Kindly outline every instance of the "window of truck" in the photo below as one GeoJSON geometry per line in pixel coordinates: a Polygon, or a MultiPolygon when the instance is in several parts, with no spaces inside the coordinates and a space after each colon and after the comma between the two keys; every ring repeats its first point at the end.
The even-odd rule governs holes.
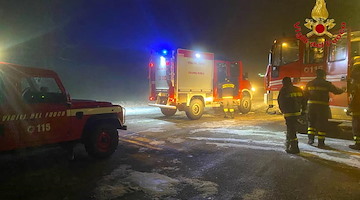
{"type": "Polygon", "coordinates": [[[345,60],[347,56],[347,39],[345,38],[341,38],[337,43],[333,43],[330,45],[329,56],[329,61],[331,62],[345,60]]]}
{"type": "Polygon", "coordinates": [[[281,64],[284,65],[294,62],[298,61],[299,59],[299,41],[297,40],[295,41],[290,41],[284,42],[281,44],[282,54],[281,64]]]}
{"type": "Polygon", "coordinates": [[[27,103],[55,103],[66,102],[66,95],[63,94],[55,79],[50,77],[25,77],[21,80],[20,84],[23,100],[27,103]]]}
{"type": "Polygon", "coordinates": [[[304,58],[304,64],[310,64],[323,63],[324,59],[324,48],[315,47],[309,44],[320,44],[325,42],[325,38],[319,37],[320,38],[310,39],[309,41],[306,45],[305,49],[304,58]]]}

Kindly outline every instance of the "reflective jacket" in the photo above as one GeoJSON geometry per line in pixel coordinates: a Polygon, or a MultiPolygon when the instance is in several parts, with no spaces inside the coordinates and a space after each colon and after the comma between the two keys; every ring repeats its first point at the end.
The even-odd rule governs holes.
{"type": "Polygon", "coordinates": [[[300,116],[302,111],[305,111],[306,107],[306,100],[303,94],[303,91],[298,87],[291,85],[287,86],[283,86],[280,91],[279,93],[278,100],[279,107],[281,111],[284,115],[285,117],[294,116],[300,116]]]}
{"type": "Polygon", "coordinates": [[[350,91],[350,97],[349,108],[350,110],[353,114],[353,116],[360,116],[360,84],[359,82],[355,82],[351,84],[350,91]]]}
{"type": "Polygon", "coordinates": [[[234,84],[230,82],[225,82],[227,83],[223,83],[222,86],[222,98],[233,98],[234,94],[235,85],[234,84]]]}
{"type": "Polygon", "coordinates": [[[330,82],[322,78],[315,78],[315,79],[311,81],[306,85],[305,92],[305,96],[306,96],[308,100],[308,104],[328,105],[329,105],[329,92],[331,92],[334,94],[340,94],[344,92],[342,89],[338,88],[335,86],[330,82]]]}

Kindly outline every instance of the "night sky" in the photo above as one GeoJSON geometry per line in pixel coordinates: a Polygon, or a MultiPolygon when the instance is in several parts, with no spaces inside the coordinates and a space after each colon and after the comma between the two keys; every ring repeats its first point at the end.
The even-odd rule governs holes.
{"type": "MultiPolygon", "coordinates": [[[[149,54],[151,49],[166,46],[170,48],[184,48],[214,52],[217,58],[221,59],[240,60],[244,62],[245,69],[250,75],[250,80],[257,84],[259,80],[257,73],[264,73],[268,60],[268,53],[274,39],[284,36],[295,36],[293,24],[299,21],[303,24],[306,18],[311,18],[311,11],[315,4],[315,0],[246,0],[96,0],[78,0],[74,1],[54,0],[1,0],[0,5],[0,57],[2,61],[26,65],[52,69],[58,72],[72,97],[114,101],[126,101],[134,99],[146,101],[148,91],[147,72],[149,54]]],[[[335,19],[338,29],[341,22],[346,22],[348,27],[360,29],[360,0],[326,0],[329,17],[335,19]]]]}

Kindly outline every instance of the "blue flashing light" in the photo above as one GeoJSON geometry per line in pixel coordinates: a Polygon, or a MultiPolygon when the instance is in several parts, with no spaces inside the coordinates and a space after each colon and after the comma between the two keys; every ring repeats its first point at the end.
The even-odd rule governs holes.
{"type": "Polygon", "coordinates": [[[161,56],[160,57],[160,65],[161,67],[165,67],[166,65],[166,61],[165,57],[161,56]]]}
{"type": "Polygon", "coordinates": [[[167,55],[168,51],[164,49],[163,51],[162,49],[162,54],[165,55],[167,55]]]}

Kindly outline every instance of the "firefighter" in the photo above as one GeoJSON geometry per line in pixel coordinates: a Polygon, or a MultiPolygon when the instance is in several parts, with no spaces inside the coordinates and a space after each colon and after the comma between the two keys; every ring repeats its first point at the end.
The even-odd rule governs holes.
{"type": "Polygon", "coordinates": [[[329,103],[329,92],[332,92],[334,94],[341,94],[344,92],[342,89],[338,88],[328,81],[326,81],[326,75],[325,71],[321,69],[316,69],[316,78],[307,84],[305,90],[305,94],[308,100],[308,116],[309,120],[308,133],[308,144],[312,145],[314,142],[315,134],[318,133],[318,148],[325,148],[325,143],[324,143],[326,135],[326,131],[328,124],[329,110],[330,112],[329,103]]]}
{"type": "Polygon", "coordinates": [[[304,97],[303,92],[299,87],[293,86],[292,82],[290,77],[284,77],[282,81],[283,85],[279,93],[278,100],[279,107],[284,116],[287,128],[286,139],[286,153],[296,154],[300,152],[298,145],[298,140],[296,134],[297,121],[300,115],[304,114],[306,110],[306,101],[304,97]]]}
{"type": "Polygon", "coordinates": [[[225,81],[226,82],[222,84],[222,96],[223,102],[224,118],[230,118],[228,117],[234,118],[234,114],[233,99],[234,92],[235,86],[233,83],[232,84],[228,78],[226,78],[225,81]],[[230,113],[230,116],[227,114],[230,113]]]}
{"type": "Polygon", "coordinates": [[[348,112],[353,114],[352,115],[352,127],[353,135],[355,143],[354,145],[349,145],[349,148],[357,150],[360,150],[360,66],[359,66],[353,70],[351,76],[351,82],[350,86],[351,86],[349,91],[350,93],[350,100],[348,112]]]}

